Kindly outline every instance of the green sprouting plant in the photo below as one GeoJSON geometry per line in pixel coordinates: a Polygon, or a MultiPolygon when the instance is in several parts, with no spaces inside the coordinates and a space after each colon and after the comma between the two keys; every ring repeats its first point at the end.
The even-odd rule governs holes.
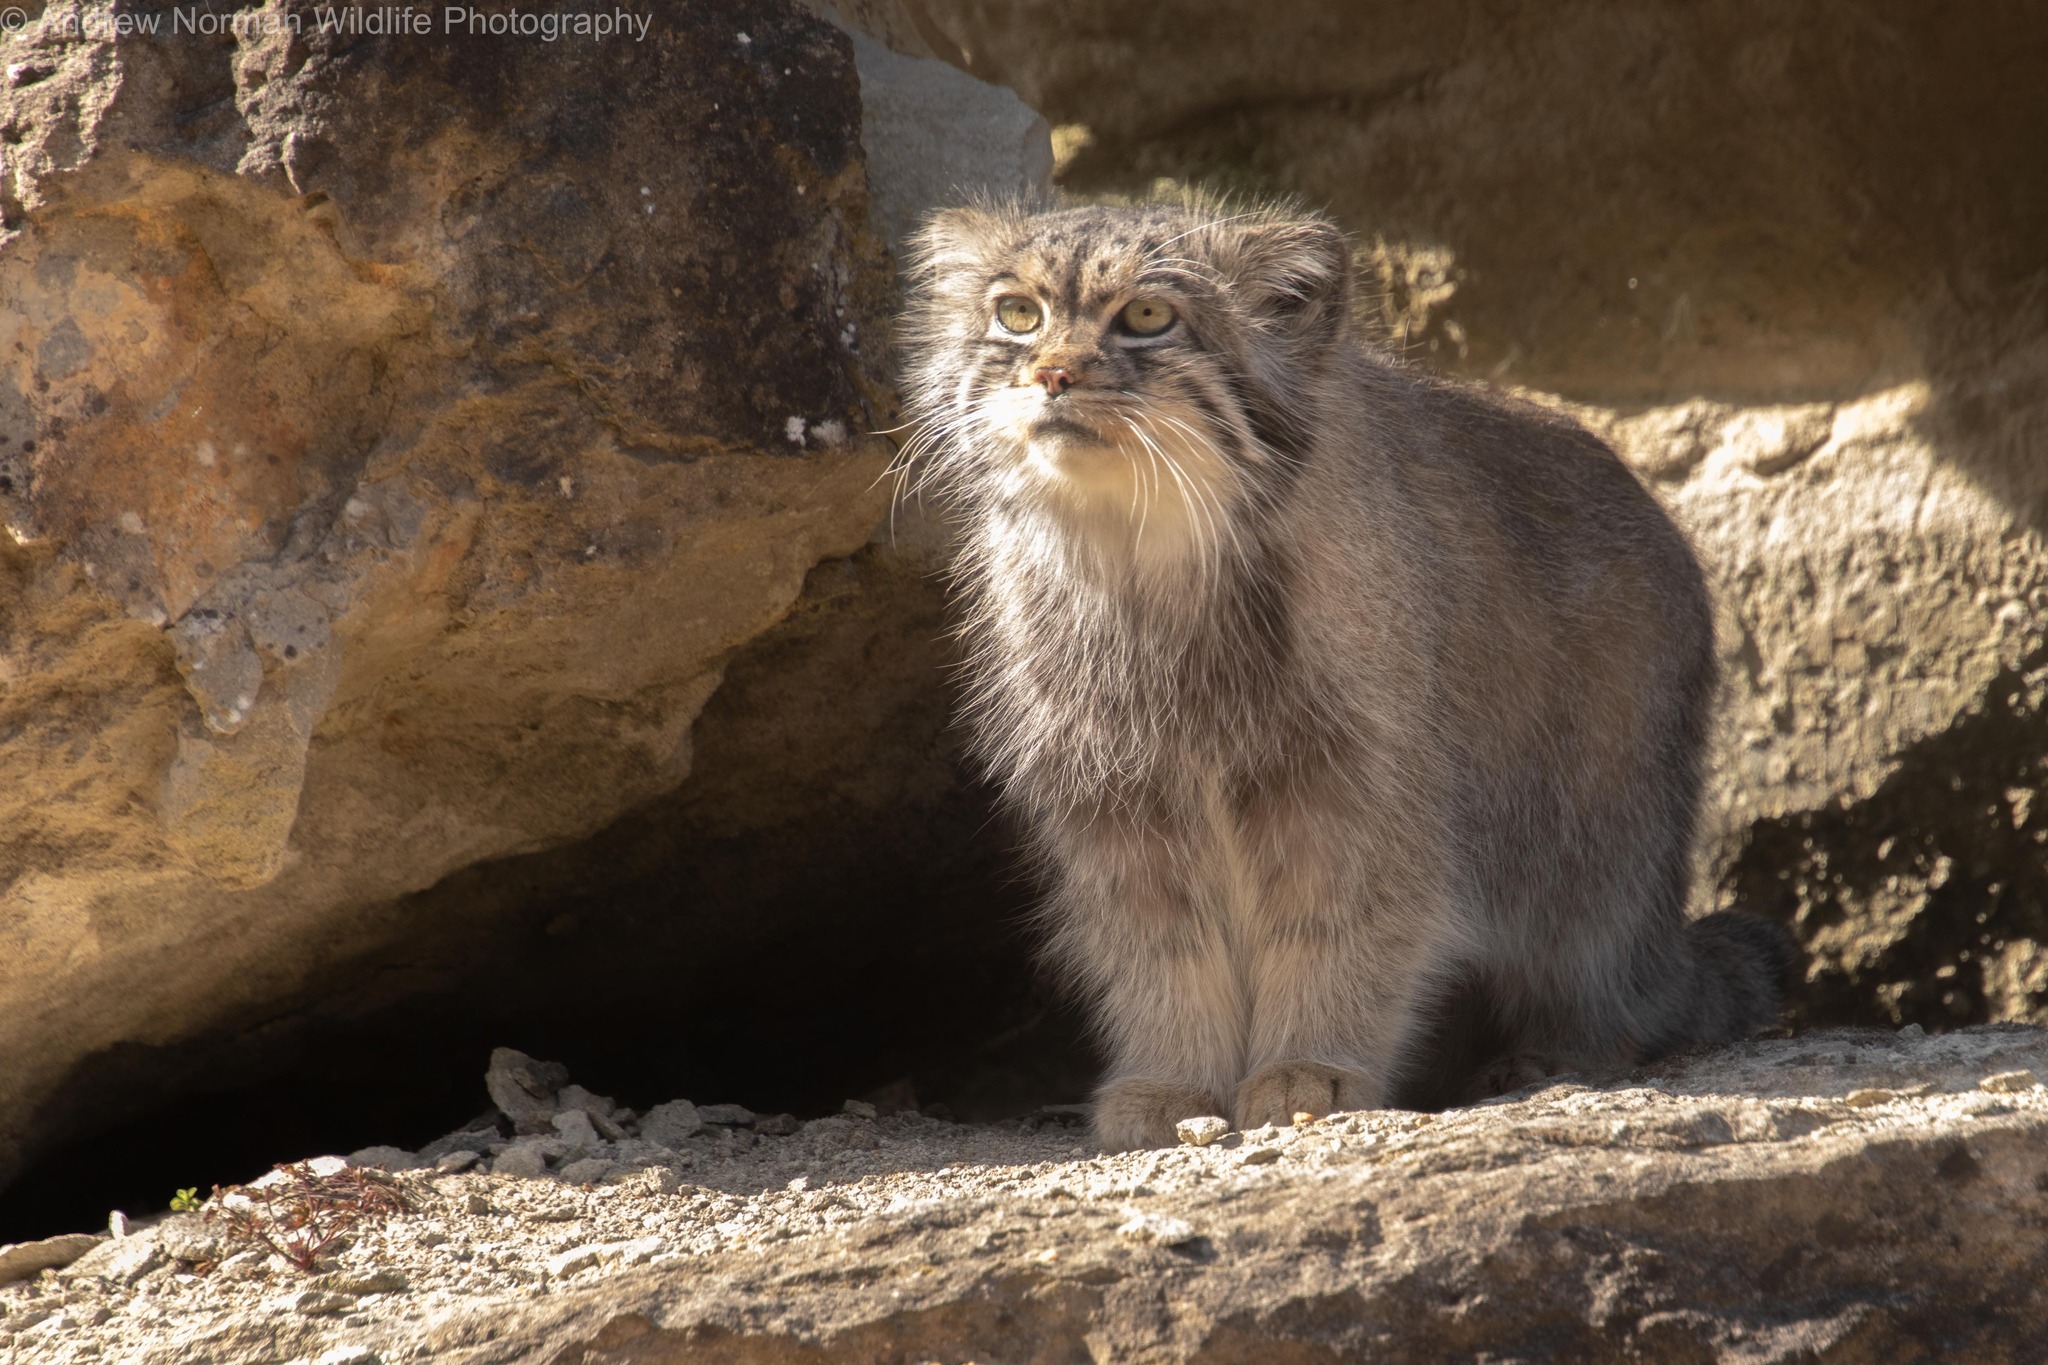
{"type": "Polygon", "coordinates": [[[199,1210],[202,1202],[198,1197],[197,1187],[177,1189],[168,1206],[172,1212],[191,1212],[199,1210]]]}

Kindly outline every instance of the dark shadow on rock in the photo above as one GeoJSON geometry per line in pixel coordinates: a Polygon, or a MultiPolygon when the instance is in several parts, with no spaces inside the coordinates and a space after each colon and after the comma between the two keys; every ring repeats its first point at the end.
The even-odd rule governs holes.
{"type": "Polygon", "coordinates": [[[394,908],[417,926],[405,945],[310,983],[286,1009],[183,1048],[124,1047],[92,1059],[66,1088],[66,1109],[38,1116],[37,1131],[83,1134],[34,1166],[0,1200],[0,1241],[97,1224],[110,1206],[155,1212],[177,1187],[247,1180],[275,1161],[381,1143],[418,1146],[488,1107],[481,1080],[490,1048],[504,1045],[568,1063],[579,1083],[640,1108],[677,1096],[815,1117],[878,1088],[967,1120],[997,1118],[1083,1097],[1093,1070],[1077,1014],[1054,998],[1035,969],[1024,916],[1032,895],[985,789],[966,770],[949,717],[942,593],[934,578],[883,550],[819,565],[791,616],[736,654],[695,728],[694,772],[684,786],[578,845],[472,867],[394,908]]]}
{"type": "Polygon", "coordinates": [[[2048,864],[2048,694],[2043,693],[2048,651],[1994,677],[1978,706],[1945,731],[1909,747],[1895,772],[1867,800],[1756,822],[1721,885],[1724,899],[1784,922],[1798,934],[1811,959],[1810,977],[1792,1015],[1797,1024],[1919,1025],[1935,1030],[1997,1019],[2042,1019],[2048,1012],[2048,864]]]}

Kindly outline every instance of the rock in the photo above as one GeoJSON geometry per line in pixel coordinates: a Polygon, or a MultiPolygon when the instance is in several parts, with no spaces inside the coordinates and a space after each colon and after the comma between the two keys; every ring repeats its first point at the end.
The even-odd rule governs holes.
{"type": "Polygon", "coordinates": [[[788,1136],[798,1132],[799,1124],[794,1115],[785,1113],[757,1117],[753,1123],[754,1131],[765,1135],[776,1136],[788,1136]]]}
{"type": "Polygon", "coordinates": [[[365,1271],[338,1272],[321,1275],[310,1282],[309,1288],[321,1291],[356,1296],[403,1292],[409,1287],[407,1279],[401,1272],[388,1268],[378,1268],[365,1271]]]}
{"type": "Polygon", "coordinates": [[[602,1148],[604,1143],[594,1126],[590,1115],[582,1110],[569,1109],[552,1116],[552,1126],[561,1141],[564,1155],[573,1156],[602,1148]]]}
{"type": "Polygon", "coordinates": [[[1131,1241],[1164,1247],[1178,1247],[1193,1242],[1199,1234],[1191,1223],[1183,1219],[1152,1213],[1134,1211],[1129,1219],[1116,1228],[1117,1235],[1131,1241]]]}
{"type": "Polygon", "coordinates": [[[65,1268],[65,1276],[74,1278],[91,1277],[130,1285],[164,1261],[165,1249],[156,1233],[151,1232],[129,1237],[103,1241],[65,1268]]]}
{"type": "Polygon", "coordinates": [[[1986,1077],[1979,1083],[1982,1090],[1995,1093],[2017,1093],[2037,1088],[2041,1085],[2031,1070],[2020,1069],[1998,1073],[1986,1077]]]}
{"type": "MultiPolygon", "coordinates": [[[[1689,1054],[1632,1074],[1572,1077],[1534,1091],[1436,1115],[1375,1111],[1244,1133],[1244,1143],[1070,1158],[1070,1133],[1018,1123],[973,1128],[913,1115],[819,1121],[752,1153],[724,1156],[702,1143],[703,1185],[677,1190],[651,1171],[596,1189],[475,1174],[444,1178],[444,1195],[347,1250],[302,1292],[344,1319],[349,1340],[390,1359],[684,1358],[780,1359],[1033,1360],[1498,1360],[1931,1359],[2033,1360],[2048,1329],[2039,1271],[2048,1260],[2048,1089],[1984,1092],[1984,1078],[2048,1067],[2048,1030],[2002,1025],[1913,1039],[1885,1029],[1816,1032],[1689,1054]],[[825,1122],[881,1132],[878,1153],[817,1150],[825,1122]],[[403,1266],[411,1291],[399,1296],[362,1277],[403,1266]],[[503,1218],[455,1212],[487,1191],[503,1218]],[[1244,1168],[1239,1152],[1285,1150],[1285,1160],[1244,1168]]],[[[277,1359],[307,1326],[284,1285],[214,1275],[152,1293],[105,1281],[23,1342],[39,1360],[98,1308],[92,1340],[106,1359],[177,1365],[202,1341],[218,1359],[277,1359]]],[[[0,1287],[0,1324],[46,1302],[39,1286],[0,1287]]]]}
{"type": "Polygon", "coordinates": [[[978,194],[1004,199],[1042,197],[1049,192],[1053,162],[1050,130],[1044,119],[1009,91],[980,81],[940,60],[900,54],[855,29],[853,41],[862,97],[862,142],[866,157],[874,218],[899,259],[910,234],[934,205],[959,203],[978,194]]]}
{"type": "Polygon", "coordinates": [[[351,1153],[348,1158],[349,1164],[387,1171],[402,1171],[416,1169],[425,1164],[418,1156],[401,1148],[389,1146],[373,1146],[351,1153]]]}
{"type": "Polygon", "coordinates": [[[550,1258],[546,1264],[547,1275],[552,1279],[561,1279],[597,1265],[600,1260],[597,1246],[586,1245],[570,1249],[550,1258]]]}
{"type": "Polygon", "coordinates": [[[547,1158],[541,1144],[534,1140],[518,1140],[492,1161],[492,1169],[495,1174],[528,1178],[537,1178],[547,1173],[547,1158]]]}
{"type": "Polygon", "coordinates": [[[688,1100],[673,1100],[656,1106],[641,1118],[638,1126],[641,1139],[668,1148],[679,1148],[691,1137],[703,1131],[706,1125],[700,1109],[688,1100]]]}
{"type": "Polygon", "coordinates": [[[662,1253],[664,1246],[660,1238],[647,1238],[623,1242],[591,1244],[577,1247],[550,1258],[546,1265],[549,1278],[561,1279],[599,1265],[644,1265],[662,1253]]]}
{"type": "Polygon", "coordinates": [[[521,1134],[552,1132],[557,1106],[557,1092],[568,1080],[568,1069],[558,1063],[537,1061],[513,1049],[500,1048],[493,1051],[485,1080],[486,1088],[498,1109],[513,1123],[515,1132],[521,1134]]]}
{"type": "Polygon", "coordinates": [[[0,1285],[33,1276],[43,1270],[68,1266],[109,1239],[95,1234],[67,1234],[30,1242],[0,1245],[0,1285]]]}
{"type": "Polygon", "coordinates": [[[617,1102],[610,1097],[597,1095],[578,1085],[568,1084],[561,1087],[554,1102],[562,1110],[580,1110],[586,1113],[593,1119],[614,1116],[618,1110],[617,1102]]]}
{"type": "Polygon", "coordinates": [[[1216,1116],[1206,1116],[1181,1120],[1176,1126],[1176,1134],[1182,1143],[1197,1147],[1205,1146],[1229,1132],[1231,1127],[1229,1120],[1216,1116]]]}
{"type": "MultiPolygon", "coordinates": [[[[333,1155],[320,1155],[292,1164],[301,1167],[312,1176],[324,1179],[336,1176],[347,1170],[349,1164],[346,1158],[333,1155]]],[[[276,1167],[248,1183],[249,1189],[265,1189],[291,1183],[296,1177],[294,1171],[281,1166],[276,1167]]]]}
{"type": "Polygon", "coordinates": [[[611,1097],[595,1095],[580,1086],[569,1085],[564,1087],[557,1096],[556,1103],[563,1111],[574,1110],[583,1112],[597,1135],[607,1141],[617,1141],[627,1136],[626,1120],[631,1116],[631,1110],[621,1110],[611,1097]]]}
{"type": "Polygon", "coordinates": [[[11,130],[0,270],[0,596],[10,628],[0,655],[0,913],[21,940],[1,964],[0,1180],[74,1115],[88,1123],[190,1083],[151,1054],[245,1019],[309,1016],[388,979],[375,958],[436,929],[397,904],[465,867],[579,841],[680,784],[692,768],[691,727],[731,655],[791,609],[813,564],[860,549],[885,509],[885,342],[890,284],[882,241],[867,225],[857,76],[846,36],[784,0],[670,6],[640,42],[568,45],[437,34],[433,41],[318,31],[305,0],[272,0],[279,26],[172,43],[111,24],[112,0],[83,0],[82,28],[9,39],[18,64],[48,74],[0,89],[0,120],[11,130]],[[139,1055],[118,1075],[83,1058],[139,1055]]]}
{"type": "Polygon", "coordinates": [[[736,1104],[714,1104],[696,1107],[698,1116],[704,1124],[729,1127],[747,1127],[755,1121],[755,1114],[750,1110],[736,1104]]]}
{"type": "Polygon", "coordinates": [[[214,1227],[202,1214],[174,1214],[162,1220],[153,1231],[165,1254],[179,1261],[193,1263],[220,1260],[222,1245],[214,1227]]]}
{"type": "Polygon", "coordinates": [[[357,1345],[341,1345],[330,1348],[317,1357],[314,1365],[382,1365],[383,1359],[378,1353],[365,1346],[357,1345]]]}
{"type": "Polygon", "coordinates": [[[492,1143],[502,1141],[496,1127],[479,1126],[465,1129],[434,1140],[421,1148],[418,1154],[422,1160],[436,1161],[453,1152],[466,1151],[480,1154],[492,1143]]]}

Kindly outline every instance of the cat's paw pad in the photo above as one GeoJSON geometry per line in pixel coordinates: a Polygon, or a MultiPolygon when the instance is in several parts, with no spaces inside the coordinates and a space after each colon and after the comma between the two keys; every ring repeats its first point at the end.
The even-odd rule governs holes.
{"type": "Polygon", "coordinates": [[[1380,1087],[1364,1074],[1329,1065],[1305,1061],[1288,1061],[1269,1065],[1252,1074],[1239,1088],[1236,1100],[1236,1125],[1241,1128],[1291,1124],[1300,1113],[1319,1118],[1335,1112],[1376,1107],[1380,1100],[1380,1087]]]}
{"type": "Polygon", "coordinates": [[[1215,1096],[1194,1088],[1140,1079],[1126,1079],[1106,1084],[1096,1095],[1094,1114],[1095,1131],[1104,1150],[1113,1151],[1177,1146],[1176,1124],[1185,1119],[1217,1114],[1221,1107],[1215,1096]]]}
{"type": "Polygon", "coordinates": [[[1583,1068],[1571,1061],[1539,1053],[1514,1053],[1496,1059],[1476,1072],[1464,1091],[1464,1102],[1471,1103],[1508,1094],[1556,1077],[1570,1074],[1583,1068]]]}

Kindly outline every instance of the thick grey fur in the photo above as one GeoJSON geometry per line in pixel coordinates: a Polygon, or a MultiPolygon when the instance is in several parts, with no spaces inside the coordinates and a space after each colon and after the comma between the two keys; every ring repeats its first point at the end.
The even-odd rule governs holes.
{"type": "Polygon", "coordinates": [[[958,521],[957,593],[967,660],[967,724],[1043,864],[1049,955],[1089,999],[1110,1060],[1095,1114],[1108,1147],[1168,1144],[1177,1119],[1217,1112],[1245,1126],[1387,1103],[1445,1104],[1562,1071],[1618,1066],[1771,1025],[1796,955],[1778,927],[1732,911],[1686,922],[1688,872],[1715,672],[1709,596],[1685,538],[1610,449],[1564,416],[1421,373],[1356,336],[1346,238],[1316,215],[1195,203],[1030,212],[987,206],[940,213],[920,237],[904,337],[914,433],[901,466],[907,494],[932,494],[958,521]],[[1176,321],[1160,336],[1134,336],[1119,318],[1133,298],[1171,306],[1176,321]],[[1020,335],[995,320],[996,299],[1034,302],[1043,323],[1020,335]]]}

